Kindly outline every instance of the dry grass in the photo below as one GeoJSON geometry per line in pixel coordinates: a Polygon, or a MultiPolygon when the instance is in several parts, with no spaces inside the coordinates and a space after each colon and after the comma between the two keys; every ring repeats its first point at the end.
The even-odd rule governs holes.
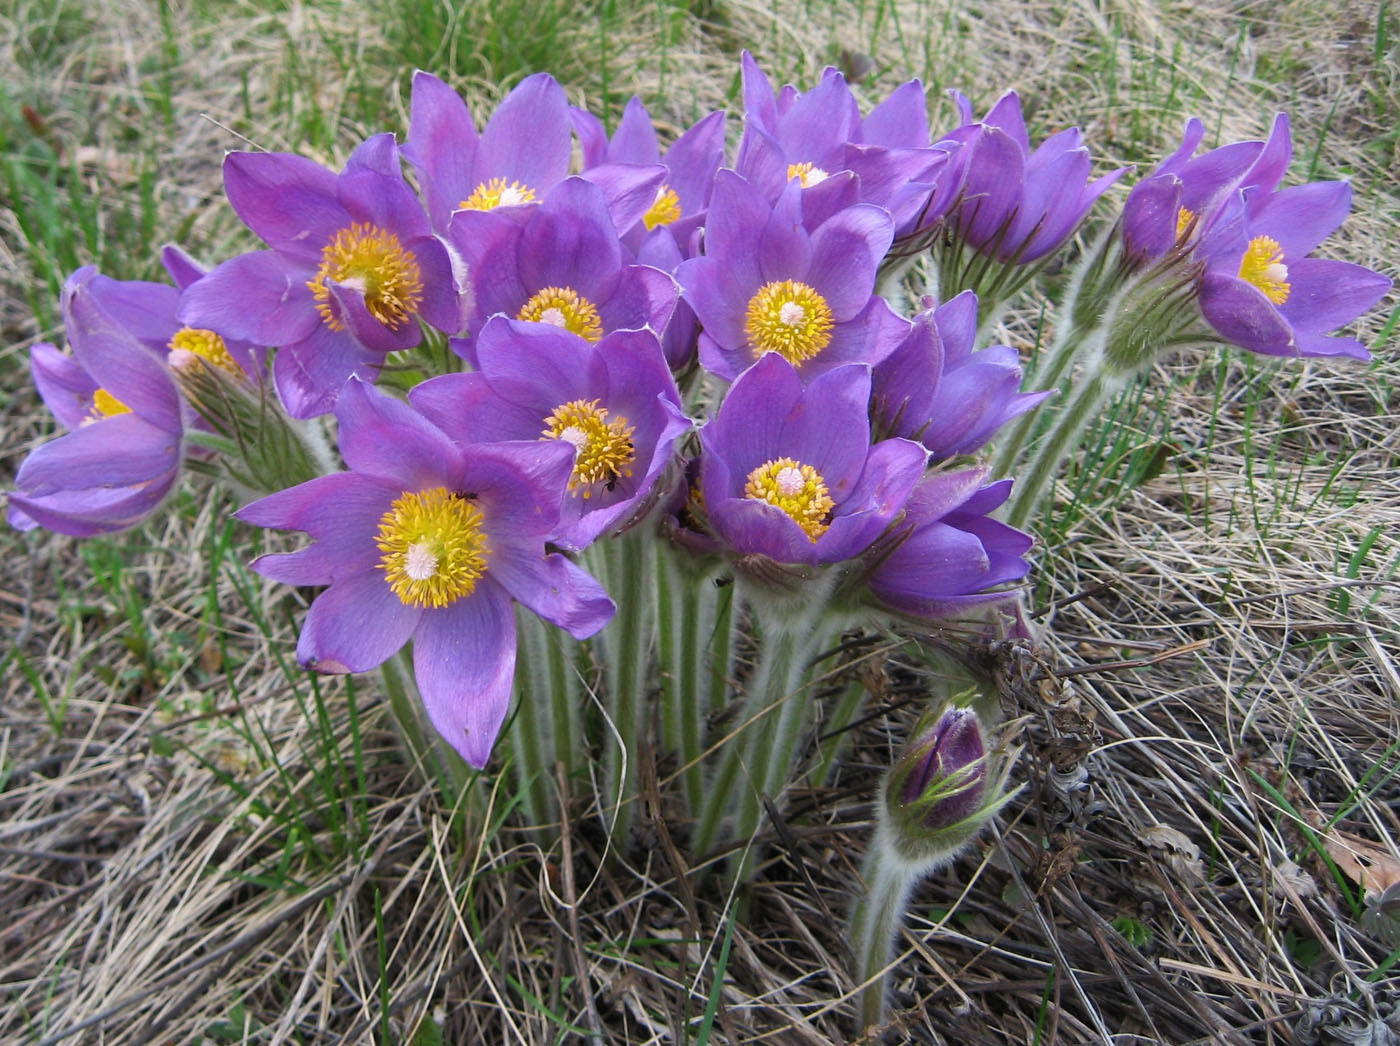
{"type": "MultiPolygon", "coordinates": [[[[567,848],[545,853],[509,819],[509,786],[486,778],[457,820],[396,756],[371,685],[309,687],[275,667],[294,644],[291,608],[261,620],[261,583],[231,565],[210,575],[210,554],[227,547],[230,504],[198,489],[165,520],[84,559],[66,538],[0,536],[0,623],[24,661],[7,661],[0,693],[0,911],[0,1040],[8,1042],[430,1042],[436,1026],[450,1043],[671,1042],[695,1038],[714,999],[711,1042],[845,1042],[854,1012],[843,925],[868,825],[870,792],[929,680],[901,659],[832,786],[794,789],[752,895],[733,899],[693,873],[658,783],[670,770],[644,754],[645,843],[631,862],[604,862],[600,811],[571,808],[567,848]]],[[[1340,832],[1398,852],[1400,460],[1393,337],[1372,368],[1171,360],[1158,367],[1127,443],[1178,448],[1158,478],[1067,507],[1061,544],[1044,554],[1036,606],[1055,609],[1039,650],[978,654],[1027,750],[1015,778],[1027,784],[995,834],[921,890],[898,960],[893,1030],[912,1042],[1331,1043],[1396,1010],[1395,937],[1362,913],[1355,876],[1337,872],[1340,832]]],[[[739,45],[810,77],[826,60],[872,58],[880,92],[916,71],[986,104],[1007,85],[1023,91],[1039,131],[1081,123],[1106,164],[1159,154],[1189,110],[1221,115],[1221,138],[1259,135],[1274,108],[1291,109],[1302,163],[1317,149],[1320,177],[1350,172],[1359,202],[1337,252],[1394,272],[1396,50],[1375,54],[1375,5],[1186,5],[1069,3],[799,5],[717,1],[677,10],[658,65],[658,21],[624,14],[605,77],[583,56],[597,30],[558,43],[576,102],[665,90],[676,125],[726,98],[739,45]]],[[[119,207],[136,188],[140,140],[163,127],[151,219],[215,257],[238,241],[218,196],[218,159],[232,127],[266,145],[342,156],[368,111],[340,53],[374,55],[375,11],[232,3],[176,9],[163,32],[152,4],[81,16],[63,47],[35,39],[36,7],[15,0],[0,21],[7,102],[39,97],[55,140],[84,150],[67,175],[119,207]],[[294,50],[302,71],[292,96],[285,64],[294,50]]],[[[20,371],[37,327],[28,289],[45,278],[11,200],[0,200],[4,475],[50,430],[20,371]]],[[[104,223],[80,260],[98,257],[122,231],[104,223]]],[[[1012,339],[1030,341],[1031,308],[1007,325],[1012,339]]],[[[400,69],[383,111],[404,113],[400,69]]],[[[483,98],[500,92],[478,71],[483,98]]]]}

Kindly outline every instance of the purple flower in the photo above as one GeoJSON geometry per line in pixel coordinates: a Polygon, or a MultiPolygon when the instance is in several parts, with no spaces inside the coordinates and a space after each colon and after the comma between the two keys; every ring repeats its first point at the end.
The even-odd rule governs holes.
{"type": "Polygon", "coordinates": [[[877,430],[920,441],[937,460],[974,452],[984,445],[1003,424],[1039,404],[1050,392],[1020,394],[1022,371],[1016,350],[998,344],[973,352],[977,323],[977,298],[970,290],[937,307],[931,298],[924,298],[924,309],[899,347],[873,369],[872,414],[877,430]]]}
{"type": "MultiPolygon", "coordinates": [[[[595,342],[612,330],[649,328],[658,332],[664,330],[676,302],[677,288],[672,276],[648,266],[627,264],[602,189],[578,177],[561,182],[541,204],[518,221],[491,212],[464,210],[454,215],[450,235],[473,277],[474,301],[466,332],[474,338],[491,316],[502,313],[514,319],[551,324],[595,342]]],[[[454,349],[475,363],[471,340],[454,341],[454,349]]]]}
{"type": "Polygon", "coordinates": [[[924,619],[943,619],[1007,598],[1006,591],[988,592],[992,588],[1021,580],[1029,569],[1023,557],[1032,545],[1031,537],[988,516],[1009,497],[1012,482],[1006,479],[983,487],[984,468],[929,475],[922,480],[908,499],[904,515],[893,535],[894,547],[867,578],[870,590],[881,604],[898,612],[924,619]]]}
{"type": "Polygon", "coordinates": [[[290,414],[302,418],[329,412],[343,383],[352,375],[373,379],[388,352],[415,347],[421,339],[420,319],[450,335],[463,327],[457,280],[446,246],[432,234],[428,219],[403,177],[393,135],[381,134],[360,145],[339,176],[305,158],[289,154],[231,153],[224,162],[225,189],[239,217],[268,244],[270,250],[250,252],[224,262],[187,291],[179,313],[184,322],[221,331],[225,336],[280,347],[274,362],[274,379],[290,414]]]}
{"type": "Polygon", "coordinates": [[[646,505],[667,466],[677,439],[691,428],[655,334],[644,329],[607,334],[595,345],[572,333],[544,324],[523,323],[498,316],[487,324],[477,342],[478,372],[440,376],[419,385],[409,395],[414,407],[460,444],[538,439],[568,442],[577,449],[558,528],[550,539],[566,548],[582,548],[608,529],[629,523],[646,505]]]}
{"type": "MultiPolygon", "coordinates": [[[[224,339],[213,331],[183,327],[175,318],[181,290],[164,284],[110,280],[89,266],[78,270],[65,283],[61,303],[71,356],[44,342],[31,351],[31,370],[37,389],[57,420],[71,432],[34,450],[21,465],[6,513],[12,526],[27,530],[37,525],[66,535],[85,536],[128,529],[147,517],[171,490],[179,474],[186,428],[202,423],[182,400],[170,368],[192,355],[251,380],[260,375],[262,350],[224,339]]],[[[181,286],[199,278],[199,268],[172,247],[162,259],[181,286]]]]}
{"type": "Polygon", "coordinates": [[[923,211],[935,180],[948,158],[947,151],[931,147],[922,85],[917,80],[904,84],[864,119],[843,74],[828,66],[816,88],[804,93],[787,84],[778,95],[750,53],[744,51],[742,65],[746,120],[735,168],[770,200],[776,200],[786,184],[795,177],[807,191],[803,207],[809,226],[819,223],[840,208],[859,201],[888,208],[901,232],[923,211]]]}
{"type": "Polygon", "coordinates": [[[464,100],[439,78],[421,70],[414,74],[411,95],[410,130],[402,152],[418,172],[434,230],[446,233],[452,214],[462,208],[489,210],[538,202],[569,173],[571,145],[569,106],[563,88],[549,74],[539,73],[525,78],[504,98],[479,136],[464,100]]]}
{"type": "Polygon", "coordinates": [[[1328,336],[1375,305],[1391,288],[1391,279],[1361,265],[1309,256],[1340,224],[1350,209],[1351,186],[1341,181],[1310,183],[1277,191],[1258,189],[1245,190],[1242,220],[1237,225],[1217,224],[1199,245],[1197,254],[1204,263],[1199,299],[1201,313],[1220,338],[1253,352],[1275,356],[1312,357],[1348,356],[1365,362],[1371,355],[1356,338],[1328,336]]]}
{"type": "Polygon", "coordinates": [[[1174,247],[1199,240],[1225,222],[1238,223],[1242,215],[1242,191],[1252,189],[1271,191],[1277,187],[1291,159],[1292,148],[1288,117],[1280,112],[1266,141],[1233,142],[1197,157],[1193,155],[1204,135],[1204,125],[1196,118],[1188,120],[1181,145],[1148,176],[1132,188],[1124,205],[1121,232],[1124,249],[1134,267],[1160,258],[1174,247]]]}
{"type": "Polygon", "coordinates": [[[1047,138],[1033,152],[1016,93],[1007,91],[981,121],[974,121],[972,106],[967,97],[953,91],[964,124],[939,143],[955,151],[944,176],[946,182],[955,170],[962,189],[957,204],[944,221],[957,240],[976,251],[1007,263],[1027,265],[1058,249],[1070,236],[1096,200],[1127,170],[1123,167],[1087,184],[1092,164],[1078,128],[1069,128],[1047,138]]]}
{"type": "Polygon", "coordinates": [[[405,404],[360,381],[350,381],[336,404],[341,451],[351,471],[317,478],[251,503],[236,514],[256,526],[303,531],[316,540],[310,547],[288,554],[263,555],[252,566],[264,576],[293,585],[329,585],[309,607],[297,647],[302,666],[330,674],[374,669],[412,639],[415,675],[429,718],[441,735],[473,766],[484,767],[508,709],[517,647],[513,600],[582,639],[594,633],[610,620],[614,606],[594,579],[558,553],[546,554],[545,539],[557,524],[560,501],[572,468],[573,450],[560,442],[507,443],[462,447],[405,404]]]}
{"type": "Polygon", "coordinates": [[[927,455],[920,445],[899,438],[871,444],[868,425],[869,367],[850,365],[823,372],[805,387],[793,366],[776,354],[767,354],[734,382],[715,417],[699,431],[702,448],[699,487],[710,526],[739,556],[762,556],[779,563],[817,565],[844,561],[865,552],[897,514],[922,474],[927,455]]]}
{"type": "Polygon", "coordinates": [[[903,814],[913,813],[910,826],[921,832],[939,832],[968,819],[980,807],[987,776],[985,745],[977,715],[969,709],[952,708],[946,711],[931,728],[924,730],[907,745],[893,769],[887,796],[900,807],[903,814]]]}
{"type": "Polygon", "coordinates": [[[892,223],[887,211],[864,203],[842,209],[810,233],[803,225],[803,190],[794,179],[771,206],[753,185],[732,171],[722,170],[717,176],[705,232],[705,256],[683,262],[676,272],[684,294],[703,326],[699,344],[700,363],[709,371],[731,381],[766,353],[776,353],[799,370],[805,381],[847,362],[877,363],[892,351],[908,330],[908,323],[894,314],[884,300],[873,294],[877,270],[892,240],[892,223]]]}

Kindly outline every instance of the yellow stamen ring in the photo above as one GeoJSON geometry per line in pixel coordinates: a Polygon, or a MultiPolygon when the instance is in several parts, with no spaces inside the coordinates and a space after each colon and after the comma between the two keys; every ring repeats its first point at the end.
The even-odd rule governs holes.
{"type": "Polygon", "coordinates": [[[794,178],[799,178],[802,188],[808,188],[820,183],[830,177],[830,173],[809,162],[803,162],[788,165],[787,175],[789,182],[794,178]]]}
{"type": "Polygon", "coordinates": [[[1280,244],[1272,237],[1260,236],[1250,240],[1239,269],[1239,278],[1255,286],[1275,305],[1282,305],[1288,300],[1291,288],[1288,278],[1288,269],[1284,262],[1280,244]]]}
{"type": "Polygon", "coordinates": [[[516,318],[525,321],[547,323],[570,331],[593,343],[599,341],[603,334],[600,316],[596,307],[588,300],[570,288],[549,286],[534,294],[521,308],[516,318]]]}
{"type": "Polygon", "coordinates": [[[833,323],[832,311],[826,301],[815,289],[801,282],[786,280],[765,284],[750,300],[747,308],[745,329],[755,360],[768,351],[777,352],[795,366],[814,357],[830,342],[833,323]]]}
{"type": "Polygon", "coordinates": [[[683,215],[678,195],[669,186],[663,184],[657,191],[654,201],[643,217],[643,222],[648,230],[674,222],[683,215]]]}
{"type": "Polygon", "coordinates": [[[417,310],[423,298],[423,281],[417,261],[392,232],[369,223],[356,222],[338,232],[322,251],[321,264],[314,278],[307,283],[317,302],[317,309],[330,330],[342,330],[345,325],[331,302],[327,279],[358,291],[363,295],[366,307],[375,319],[394,331],[402,328],[417,310]]]}
{"type": "Polygon", "coordinates": [[[487,211],[502,206],[512,206],[533,203],[537,198],[532,188],[517,181],[509,181],[498,177],[479,184],[469,197],[459,204],[459,209],[466,209],[487,211]]]}
{"type": "Polygon", "coordinates": [[[471,594],[485,572],[489,553],[483,526],[483,515],[471,499],[438,486],[424,491],[405,491],[381,518],[375,544],[383,554],[378,564],[394,594],[406,605],[432,609],[445,607],[471,594]]]}
{"type": "Polygon", "coordinates": [[[825,481],[815,468],[786,457],[769,461],[753,470],[747,478],[744,495],[748,498],[775,506],[796,522],[814,544],[828,528],[834,504],[825,481]]]}
{"type": "Polygon", "coordinates": [[[632,437],[636,427],[628,425],[626,417],[609,418],[609,411],[595,399],[590,401],[576,400],[560,405],[546,418],[542,438],[564,440],[576,448],[576,458],[569,485],[571,491],[587,499],[593,495],[592,486],[605,483],[610,489],[619,479],[631,476],[635,457],[635,448],[632,437]]]}
{"type": "Polygon", "coordinates": [[[241,375],[241,369],[229,352],[223,338],[213,330],[183,327],[172,336],[168,344],[171,365],[178,368],[190,362],[191,357],[198,357],[213,367],[235,375],[241,375]]]}

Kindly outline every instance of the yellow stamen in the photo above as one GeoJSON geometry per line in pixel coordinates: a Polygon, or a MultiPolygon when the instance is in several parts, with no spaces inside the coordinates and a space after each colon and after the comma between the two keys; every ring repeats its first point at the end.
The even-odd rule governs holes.
{"type": "Polygon", "coordinates": [[[833,323],[832,313],[826,301],[815,289],[803,283],[788,280],[765,284],[750,300],[747,309],[745,329],[755,360],[768,351],[777,352],[795,366],[814,357],[830,342],[833,323]]]}
{"type": "Polygon", "coordinates": [[[674,222],[682,216],[682,211],[677,193],[664,183],[658,190],[653,203],[642,219],[648,230],[674,222]]]}
{"type": "Polygon", "coordinates": [[[516,318],[525,321],[548,323],[568,330],[592,342],[600,341],[603,332],[598,310],[591,302],[570,288],[550,286],[543,289],[531,297],[520,310],[516,318]]]}
{"type": "Polygon", "coordinates": [[[171,365],[178,368],[189,362],[191,357],[198,357],[210,365],[235,375],[241,375],[242,371],[229,352],[223,338],[212,330],[183,327],[172,336],[168,345],[171,365]]]}
{"type": "Polygon", "coordinates": [[[795,521],[814,544],[828,528],[834,504],[824,479],[813,467],[785,457],[769,461],[748,474],[744,497],[765,502],[778,508],[795,521]]]}
{"type": "Polygon", "coordinates": [[[803,162],[794,164],[789,164],[787,173],[788,181],[796,177],[800,180],[802,188],[808,188],[820,183],[830,177],[829,173],[809,162],[803,162]]]}
{"type": "Polygon", "coordinates": [[[589,401],[577,400],[560,405],[546,418],[542,438],[564,440],[578,449],[570,482],[570,490],[588,500],[593,494],[592,486],[605,483],[609,489],[621,478],[630,477],[635,459],[635,449],[632,437],[635,430],[624,417],[609,418],[609,410],[601,407],[599,399],[589,401]]]}
{"type": "Polygon", "coordinates": [[[1280,244],[1272,237],[1260,236],[1250,240],[1240,266],[1239,278],[1257,287],[1275,305],[1283,305],[1288,299],[1291,289],[1288,279],[1288,269],[1284,262],[1280,244]]]}
{"type": "Polygon", "coordinates": [[[131,413],[131,408],[103,388],[98,387],[93,394],[92,404],[88,419],[93,421],[126,413],[131,413]]]}
{"type": "Polygon", "coordinates": [[[1180,242],[1195,219],[1196,213],[1184,207],[1180,207],[1178,212],[1176,230],[1176,241],[1180,242]]]}
{"type": "Polygon", "coordinates": [[[393,592],[406,605],[427,608],[443,608],[471,594],[485,571],[489,552],[483,527],[483,515],[471,499],[438,486],[424,491],[405,491],[381,518],[375,544],[383,554],[378,564],[393,592]]]}
{"type": "Polygon", "coordinates": [[[367,309],[373,317],[390,329],[398,330],[407,323],[422,301],[423,281],[417,261],[392,232],[368,223],[356,222],[338,232],[323,249],[321,263],[315,277],[306,284],[316,298],[318,311],[331,330],[342,330],[345,325],[331,302],[327,279],[357,290],[363,295],[367,309]]]}
{"type": "Polygon", "coordinates": [[[501,206],[513,206],[535,202],[536,196],[533,189],[517,181],[508,182],[503,178],[498,177],[479,184],[469,197],[459,204],[459,209],[467,209],[488,211],[501,206]]]}

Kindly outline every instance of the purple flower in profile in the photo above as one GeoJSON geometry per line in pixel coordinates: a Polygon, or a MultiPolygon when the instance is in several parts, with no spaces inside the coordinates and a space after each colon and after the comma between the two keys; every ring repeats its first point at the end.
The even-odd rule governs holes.
{"type": "Polygon", "coordinates": [[[373,136],[356,149],[340,175],[293,154],[231,153],[224,163],[225,190],[237,214],[271,249],[243,254],[222,263],[187,291],[179,311],[184,322],[257,344],[280,346],[274,361],[274,380],[290,414],[299,419],[329,412],[343,383],[352,375],[373,379],[388,352],[415,347],[421,339],[420,318],[444,333],[455,334],[463,327],[457,280],[447,247],[432,234],[428,219],[404,178],[392,134],[373,136]]]}
{"type": "MultiPolygon", "coordinates": [[[[495,314],[561,327],[595,343],[607,332],[625,329],[664,330],[676,302],[677,288],[673,277],[649,266],[628,264],[601,188],[580,178],[570,178],[559,184],[542,203],[518,221],[491,212],[464,210],[454,215],[450,235],[473,277],[473,304],[466,330],[472,339],[495,314]]],[[[453,348],[475,364],[471,339],[454,340],[453,348]]]]}
{"type": "Polygon", "coordinates": [[[1214,226],[1195,252],[1206,268],[1199,283],[1199,304],[1204,319],[1224,341],[1257,353],[1276,356],[1305,357],[1348,356],[1365,362],[1371,355],[1357,338],[1329,336],[1375,305],[1391,288],[1391,279],[1364,266],[1310,255],[1340,225],[1350,208],[1351,191],[1348,182],[1312,182],[1276,191],[1245,190],[1242,220],[1238,224],[1214,226]]]}
{"type": "Polygon", "coordinates": [[[402,152],[417,171],[434,229],[446,233],[453,212],[463,208],[490,210],[539,202],[551,189],[568,175],[572,143],[568,102],[564,90],[554,78],[543,72],[524,78],[499,105],[479,135],[464,99],[438,77],[420,70],[414,74],[410,102],[410,129],[402,152]]]}
{"type": "Polygon", "coordinates": [[[683,294],[702,324],[699,346],[700,362],[707,370],[730,382],[766,353],[778,353],[808,381],[836,366],[854,362],[876,364],[891,352],[909,328],[874,291],[877,270],[892,240],[892,223],[886,210],[863,203],[845,208],[810,232],[803,225],[803,190],[794,179],[771,206],[756,188],[732,171],[722,170],[717,176],[706,228],[704,257],[687,260],[676,270],[683,294]]]}
{"type": "Polygon", "coordinates": [[[948,159],[948,151],[931,147],[923,87],[918,81],[909,81],[863,118],[843,73],[828,66],[817,86],[804,93],[789,84],[777,94],[751,54],[745,51],[741,59],[746,120],[735,166],[738,172],[758,187],[768,200],[775,200],[789,181],[796,178],[807,191],[803,211],[809,226],[821,222],[843,206],[862,201],[888,209],[901,233],[925,208],[936,178],[948,159]]]}
{"type": "Polygon", "coordinates": [[[887,796],[901,808],[901,813],[913,813],[910,826],[921,833],[938,832],[967,819],[980,807],[986,780],[986,748],[977,714],[969,709],[950,708],[931,726],[909,742],[892,771],[887,796]]]}
{"type": "Polygon", "coordinates": [[[613,331],[595,345],[572,333],[544,324],[523,323],[498,316],[487,324],[477,342],[477,372],[441,376],[420,384],[409,394],[413,406],[459,443],[536,440],[563,441],[577,449],[558,527],[550,539],[565,548],[581,549],[609,528],[629,523],[647,504],[670,461],[676,440],[691,428],[655,334],[649,330],[613,331]]]}
{"type": "Polygon", "coordinates": [[[736,379],[715,417],[699,431],[702,448],[699,485],[705,513],[714,532],[739,556],[762,556],[779,563],[817,565],[846,561],[867,550],[901,509],[922,474],[928,454],[918,444],[898,438],[871,444],[868,425],[869,367],[853,365],[827,370],[805,386],[793,366],[776,354],[768,354],[736,379]]]}
{"type": "Polygon", "coordinates": [[[1078,127],[1053,134],[1032,151],[1018,96],[1007,91],[981,121],[975,121],[970,101],[960,93],[952,92],[964,123],[939,143],[952,150],[952,159],[943,176],[947,181],[955,170],[961,187],[958,202],[944,220],[955,239],[978,253],[989,255],[1003,262],[1026,266],[1057,250],[1072,234],[1095,201],[1127,170],[1123,167],[1088,183],[1092,164],[1078,127]]]}
{"type": "Polygon", "coordinates": [[[1290,163],[1292,148],[1288,117],[1281,113],[1276,118],[1266,141],[1233,142],[1195,157],[1194,153],[1204,136],[1204,126],[1198,118],[1188,120],[1181,145],[1130,191],[1123,209],[1121,239],[1130,264],[1136,268],[1162,257],[1174,247],[1196,242],[1225,223],[1233,222],[1236,230],[1243,211],[1241,194],[1247,190],[1274,191],[1290,163]]]}
{"type": "Polygon", "coordinates": [[[930,298],[924,298],[924,309],[899,347],[873,369],[872,414],[877,431],[920,441],[936,460],[972,453],[984,445],[1002,425],[1040,403],[1050,392],[1020,394],[1022,371],[1016,350],[999,344],[973,351],[977,325],[977,298],[970,290],[939,306],[930,298]]]}
{"type": "Polygon", "coordinates": [[[238,511],[238,517],[257,526],[302,531],[316,540],[310,547],[288,554],[263,555],[252,566],[265,577],[295,585],[327,585],[308,610],[298,643],[298,661],[305,667],[327,673],[361,672],[377,667],[412,639],[415,675],[429,718],[441,735],[473,766],[484,767],[509,706],[517,644],[513,600],[582,639],[593,634],[610,620],[614,605],[594,579],[558,553],[545,553],[546,538],[557,524],[560,501],[573,465],[573,449],[562,443],[542,442],[460,446],[405,404],[360,381],[351,380],[336,404],[341,453],[352,471],[323,476],[259,500],[238,511]]]}
{"type": "MultiPolygon", "coordinates": [[[[128,529],[148,516],[174,487],[184,453],[184,434],[189,426],[202,424],[182,399],[171,368],[191,356],[252,381],[261,375],[262,350],[221,338],[215,331],[183,327],[175,318],[181,290],[172,285],[108,279],[90,266],[78,270],[65,282],[61,304],[71,355],[43,342],[31,351],[31,372],[40,395],[57,420],[71,431],[33,451],[21,465],[6,513],[12,526],[26,530],[36,526],[79,537],[128,529]]],[[[199,269],[175,248],[167,248],[162,259],[179,285],[199,279],[199,269]]]]}
{"type": "Polygon", "coordinates": [[[891,536],[893,548],[867,578],[870,591],[884,607],[921,619],[944,619],[1009,598],[1006,591],[987,591],[1023,579],[1029,568],[1023,557],[1033,544],[1031,537],[988,516],[1010,496],[1010,479],[983,486],[986,469],[972,469],[949,473],[933,473],[924,478],[906,501],[904,515],[891,536]]]}

